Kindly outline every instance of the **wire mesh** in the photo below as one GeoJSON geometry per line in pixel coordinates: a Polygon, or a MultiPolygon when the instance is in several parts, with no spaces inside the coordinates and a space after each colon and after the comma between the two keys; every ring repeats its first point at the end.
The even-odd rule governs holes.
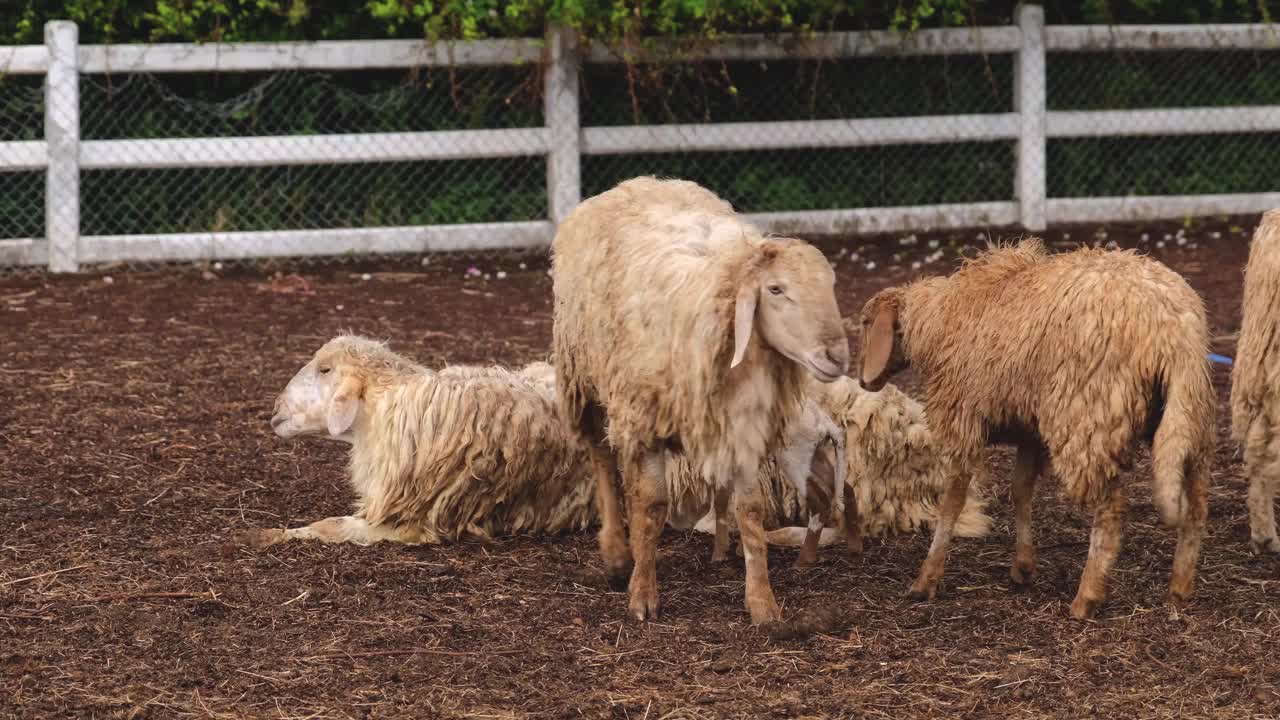
{"type": "MultiPolygon", "coordinates": [[[[1053,53],[1047,57],[1048,110],[1112,110],[1153,109],[1152,119],[1161,123],[1169,117],[1160,111],[1206,107],[1202,122],[1213,122],[1238,116],[1238,107],[1280,105],[1280,51],[1189,50],[1146,52],[1053,53]]],[[[1160,135],[1157,127],[1148,136],[1140,123],[1125,129],[1132,137],[1058,138],[1047,141],[1048,191],[1049,197],[1216,194],[1272,191],[1276,188],[1273,168],[1280,159],[1280,133],[1160,135]]]]}
{"type": "MultiPolygon", "coordinates": [[[[543,124],[541,66],[529,65],[389,71],[81,75],[80,80],[81,140],[191,139],[177,168],[154,144],[116,144],[112,152],[137,167],[80,170],[80,232],[86,236],[322,229],[539,220],[547,217],[546,162],[543,156],[423,161],[420,139],[396,140],[392,133],[489,129],[497,146],[543,124]],[[200,138],[268,138],[256,151],[271,156],[292,138],[320,137],[319,144],[290,161],[262,159],[238,144],[199,143],[200,138]]],[[[1014,57],[998,54],[650,64],[586,63],[580,75],[580,122],[585,127],[1006,114],[1014,109],[1014,57]]],[[[768,150],[778,129],[739,128],[742,150],[733,152],[673,151],[582,156],[582,196],[591,196],[629,177],[644,174],[684,177],[708,186],[748,213],[1011,200],[1017,159],[1014,140],[768,150]]],[[[1233,117],[1239,106],[1280,106],[1280,51],[1189,51],[1052,53],[1046,57],[1048,110],[1209,109],[1208,119],[1233,117]]],[[[1230,193],[1274,190],[1269,170],[1280,157],[1277,134],[1145,134],[1129,126],[1130,137],[1050,139],[1046,146],[1050,197],[1230,193]]],[[[41,238],[46,234],[44,172],[0,167],[0,238],[41,238]]],[[[0,77],[0,141],[43,139],[45,97],[39,77],[0,77]]]]}
{"type": "MultiPolygon", "coordinates": [[[[402,159],[421,152],[420,142],[378,134],[470,129],[503,130],[543,125],[538,67],[505,67],[466,69],[420,69],[411,71],[235,73],[230,74],[86,76],[82,82],[83,134],[84,140],[329,136],[309,151],[307,161],[264,165],[241,145],[228,158],[226,145],[192,145],[187,157],[190,166],[83,170],[82,233],[88,236],[431,225],[540,219],[546,216],[545,159],[539,156],[447,161],[402,159]]],[[[140,147],[132,160],[153,160],[152,150],[140,147]]],[[[498,131],[492,141],[500,150],[504,136],[498,131]]]]}
{"type": "MultiPolygon", "coordinates": [[[[589,65],[583,75],[583,124],[597,126],[911,117],[1009,112],[1012,105],[1012,58],[1002,55],[723,62],[645,65],[628,68],[622,64],[589,65]]],[[[599,192],[619,181],[640,174],[679,176],[705,184],[745,212],[851,208],[1012,199],[1013,142],[977,142],[840,148],[618,155],[583,158],[583,195],[599,192]]],[[[762,146],[770,142],[770,129],[756,131],[762,146]]]]}
{"type": "MultiPolygon", "coordinates": [[[[40,170],[13,170],[0,161],[0,239],[39,238],[44,237],[44,172],[40,170]]],[[[0,76],[0,142],[15,141],[38,141],[43,139],[44,107],[44,94],[41,76],[0,76]]]]}

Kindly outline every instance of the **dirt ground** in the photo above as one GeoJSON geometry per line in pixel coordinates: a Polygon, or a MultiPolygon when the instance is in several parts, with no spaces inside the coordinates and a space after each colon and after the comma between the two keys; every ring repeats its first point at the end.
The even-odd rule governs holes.
{"type": "MultiPolygon", "coordinates": [[[[872,540],[860,561],[828,548],[811,571],[792,570],[793,550],[770,552],[774,588],[789,617],[803,609],[834,608],[838,623],[804,639],[776,640],[747,623],[741,564],[711,565],[709,536],[667,530],[662,540],[660,621],[642,626],[624,619],[627,596],[607,590],[591,533],[439,547],[340,547],[293,543],[255,551],[228,543],[236,530],[303,523],[349,510],[343,447],[321,440],[287,442],[274,437],[268,424],[273,397],[316,348],[340,329],[375,335],[426,363],[525,362],[547,355],[552,291],[542,254],[435,257],[430,262],[290,267],[273,283],[271,269],[131,273],[119,268],[77,277],[26,276],[0,279],[0,717],[376,717],[699,718],[722,717],[1273,717],[1280,712],[1280,559],[1249,555],[1241,462],[1227,435],[1229,368],[1215,367],[1221,410],[1209,528],[1194,602],[1174,616],[1163,603],[1174,543],[1150,506],[1145,462],[1138,466],[1126,542],[1112,578],[1111,597],[1094,622],[1074,622],[1067,613],[1087,551],[1087,519],[1050,488],[1037,497],[1038,578],[1029,592],[1013,593],[1006,581],[1012,546],[1007,490],[998,485],[991,537],[955,542],[939,599],[929,605],[903,600],[930,540],[925,534],[872,540]]],[[[1188,224],[1054,228],[1044,235],[1058,247],[1113,240],[1142,248],[1186,275],[1207,300],[1217,351],[1231,356],[1252,216],[1188,224]]],[[[871,292],[914,275],[948,271],[978,232],[822,241],[838,268],[841,308],[852,315],[871,292]]],[[[1008,476],[1008,452],[994,452],[998,480],[1008,476]]]]}

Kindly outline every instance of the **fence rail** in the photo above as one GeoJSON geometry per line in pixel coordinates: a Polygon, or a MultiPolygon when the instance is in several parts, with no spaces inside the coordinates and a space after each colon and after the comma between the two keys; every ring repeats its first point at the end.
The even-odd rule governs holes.
{"type": "Polygon", "coordinates": [[[1048,198],[1046,173],[1049,138],[1102,138],[1280,132],[1280,105],[1121,110],[1047,110],[1046,57],[1048,53],[1233,49],[1280,50],[1280,29],[1267,25],[1141,26],[1045,26],[1040,7],[1022,6],[1012,27],[925,30],[906,35],[888,32],[825,33],[801,39],[742,34],[700,44],[669,43],[655,50],[579,47],[568,29],[552,27],[542,39],[431,43],[416,41],[363,41],[187,45],[79,46],[73,22],[49,22],[44,46],[0,47],[0,74],[45,75],[45,139],[0,142],[0,173],[45,170],[45,238],[0,239],[0,265],[48,265],[53,271],[75,271],[83,264],[113,261],[158,261],[532,247],[548,244],[555,226],[582,197],[581,158],[602,155],[923,145],[1003,140],[1017,143],[1012,201],[752,213],[748,217],[770,230],[808,234],[878,232],[980,226],[1020,226],[1036,232],[1050,223],[1162,219],[1190,215],[1258,212],[1280,204],[1279,193],[1048,198]],[[85,170],[247,167],[525,157],[546,158],[547,218],[543,220],[445,225],[132,235],[80,235],[80,173],[85,170]],[[80,140],[80,76],[84,74],[228,72],[497,66],[539,64],[543,75],[543,126],[525,128],[213,138],[80,140]],[[1011,55],[1014,75],[1012,112],[907,117],[583,127],[580,120],[580,65],[661,58],[665,61],[798,59],[967,54],[1011,55]]]}

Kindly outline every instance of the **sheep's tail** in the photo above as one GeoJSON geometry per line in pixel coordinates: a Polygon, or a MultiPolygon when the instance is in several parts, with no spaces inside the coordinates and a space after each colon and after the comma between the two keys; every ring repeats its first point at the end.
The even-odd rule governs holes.
{"type": "Polygon", "coordinates": [[[1152,450],[1153,484],[1152,488],[1153,502],[1165,525],[1171,527],[1181,527],[1193,506],[1203,502],[1204,490],[1187,493],[1193,484],[1204,484],[1213,450],[1214,415],[1216,404],[1205,348],[1196,348],[1195,352],[1183,353],[1166,377],[1164,411],[1153,439],[1152,450]]]}

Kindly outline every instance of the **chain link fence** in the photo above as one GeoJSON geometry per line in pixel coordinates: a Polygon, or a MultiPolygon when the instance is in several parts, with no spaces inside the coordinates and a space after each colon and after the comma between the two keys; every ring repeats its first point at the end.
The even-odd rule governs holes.
{"type": "MultiPolygon", "coordinates": [[[[42,238],[45,234],[45,179],[43,170],[17,170],[0,166],[0,238],[42,238]]],[[[40,141],[44,135],[44,94],[41,77],[37,76],[0,77],[0,141],[40,141]]]]}
{"type": "MultiPolygon", "coordinates": [[[[387,155],[385,138],[326,137],[339,162],[234,164],[229,157],[190,157],[187,166],[80,170],[80,234],[87,236],[419,226],[547,219],[547,159],[540,155],[461,160],[400,160],[387,155]]],[[[80,76],[80,135],[84,141],[172,138],[296,137],[451,130],[516,130],[543,127],[542,69],[536,62],[504,66],[375,71],[163,74],[85,74],[80,76]]],[[[580,126],[585,127],[995,115],[1015,113],[1016,54],[1005,53],[645,64],[585,63],[579,79],[580,126]]],[[[805,149],[584,154],[581,158],[582,197],[596,194],[629,177],[646,174],[687,178],[708,186],[746,213],[1015,201],[1017,139],[805,149]]],[[[1052,198],[1271,192],[1277,188],[1272,170],[1280,153],[1276,132],[1215,134],[1183,126],[1160,136],[1139,128],[1119,128],[1120,137],[1050,136],[1046,144],[1047,197],[1052,198]]],[[[1048,111],[1208,108],[1197,122],[1235,113],[1240,106],[1280,106],[1280,51],[1211,50],[1055,52],[1046,53],[1048,111]]],[[[6,171],[0,173],[0,237],[44,237],[44,172],[6,171]]],[[[44,100],[39,77],[0,77],[0,140],[41,139],[44,100]]],[[[770,127],[742,128],[768,146],[770,127]]],[[[350,259],[336,254],[306,261],[331,262],[350,259]]]]}
{"type": "MultiPolygon", "coordinates": [[[[1206,108],[1201,120],[1205,125],[1238,113],[1237,107],[1280,105],[1280,51],[1202,50],[1050,53],[1047,59],[1047,102],[1049,111],[1206,108]]],[[[1190,134],[1096,138],[1052,138],[1047,142],[1049,197],[1213,194],[1267,192],[1280,189],[1274,168],[1280,159],[1280,135],[1273,132],[1233,134],[1190,134]]],[[[1139,125],[1131,130],[1149,130],[1139,125]]]]}

